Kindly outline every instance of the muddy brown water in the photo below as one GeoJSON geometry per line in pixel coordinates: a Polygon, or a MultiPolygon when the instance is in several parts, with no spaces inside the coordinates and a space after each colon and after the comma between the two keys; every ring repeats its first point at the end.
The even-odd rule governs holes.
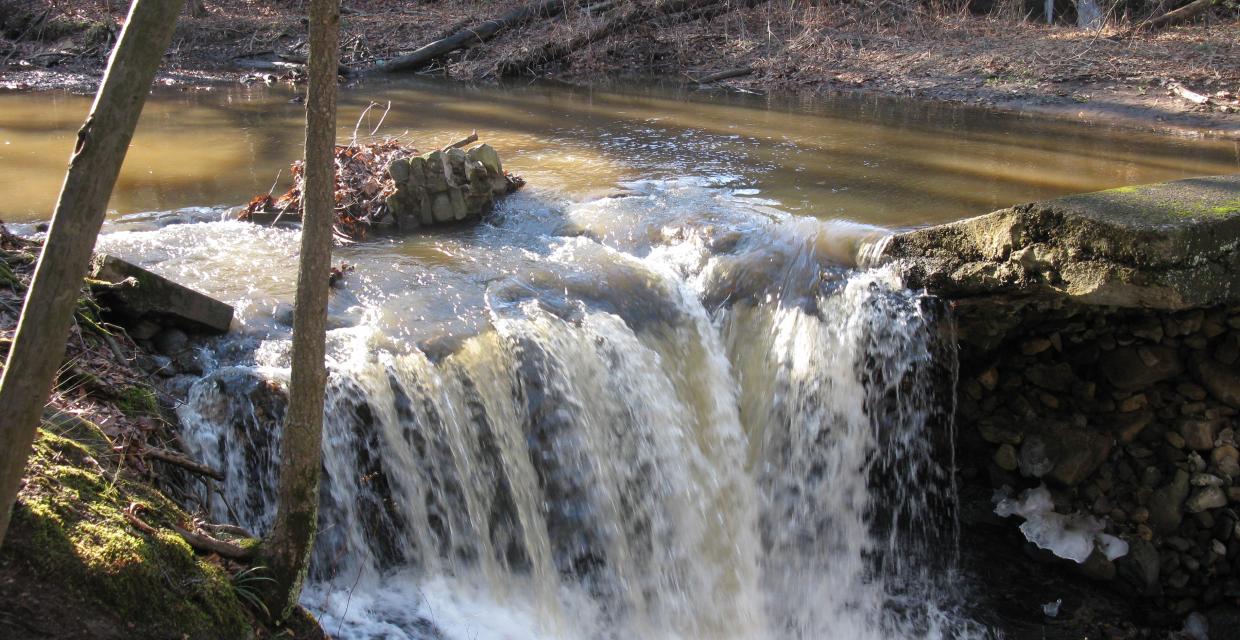
{"type": "MultiPolygon", "coordinates": [[[[426,148],[458,138],[474,128],[533,184],[575,199],[605,190],[624,180],[692,175],[731,176],[790,212],[890,226],[918,225],[959,218],[1034,199],[1133,184],[1240,171],[1240,142],[1166,136],[952,106],[856,96],[781,98],[662,88],[587,89],[553,85],[479,87],[414,80],[372,83],[342,91],[338,132],[341,140],[376,132],[404,137],[426,148]]],[[[297,90],[286,86],[236,85],[189,91],[158,90],[148,103],[110,206],[119,214],[201,205],[238,204],[288,178],[287,164],[301,154],[303,107],[290,99],[297,90]]],[[[89,97],[54,93],[0,94],[0,219],[19,222],[50,218],[76,130],[89,107],[89,97]]]]}

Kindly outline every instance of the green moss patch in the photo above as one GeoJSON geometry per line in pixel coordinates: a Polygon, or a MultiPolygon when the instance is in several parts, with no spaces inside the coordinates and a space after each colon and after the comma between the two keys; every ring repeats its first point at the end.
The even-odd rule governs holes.
{"type": "Polygon", "coordinates": [[[131,416],[156,415],[160,412],[157,398],[153,390],[148,387],[134,385],[125,387],[118,392],[116,402],[117,408],[126,414],[131,416]]]}
{"type": "Polygon", "coordinates": [[[253,636],[247,612],[234,593],[227,571],[200,557],[166,525],[189,520],[185,513],[155,489],[117,472],[106,438],[94,425],[80,420],[51,420],[39,432],[5,545],[0,552],[0,562],[10,565],[20,563],[41,583],[52,583],[105,610],[130,637],[246,638],[253,636]],[[143,505],[142,516],[158,532],[152,536],[138,531],[125,518],[124,509],[135,502],[143,505]]]}

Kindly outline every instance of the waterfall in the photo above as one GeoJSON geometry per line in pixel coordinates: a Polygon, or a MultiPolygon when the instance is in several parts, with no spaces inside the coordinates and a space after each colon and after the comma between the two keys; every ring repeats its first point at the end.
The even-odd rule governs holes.
{"type": "MultiPolygon", "coordinates": [[[[303,603],[318,614],[328,632],[343,638],[927,638],[976,636],[971,624],[953,612],[954,509],[949,470],[954,365],[949,319],[934,299],[903,289],[889,272],[841,267],[829,258],[840,251],[841,227],[793,218],[685,229],[612,236],[591,227],[614,203],[602,203],[573,213],[574,237],[557,236],[528,268],[486,281],[484,327],[434,349],[365,321],[330,332],[320,531],[303,603]]],[[[190,453],[227,474],[218,492],[206,498],[213,517],[266,532],[272,519],[289,341],[263,341],[250,362],[217,368],[194,383],[179,413],[190,453]]]]}

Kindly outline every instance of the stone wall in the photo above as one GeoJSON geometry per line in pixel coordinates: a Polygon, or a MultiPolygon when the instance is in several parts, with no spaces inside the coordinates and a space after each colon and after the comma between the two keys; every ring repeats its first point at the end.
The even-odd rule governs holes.
{"type": "MultiPolygon", "coordinates": [[[[1157,312],[1022,300],[974,300],[957,305],[961,365],[958,392],[959,461],[964,479],[998,490],[1008,487],[1013,495],[1043,485],[1049,489],[1058,513],[1088,514],[1128,544],[1128,552],[1112,561],[1098,548],[1075,568],[1084,577],[1104,582],[1179,615],[1225,603],[1240,604],[1240,419],[1240,307],[1157,312]]],[[[1016,515],[1008,519],[1013,527],[1023,523],[1016,515]]]]}

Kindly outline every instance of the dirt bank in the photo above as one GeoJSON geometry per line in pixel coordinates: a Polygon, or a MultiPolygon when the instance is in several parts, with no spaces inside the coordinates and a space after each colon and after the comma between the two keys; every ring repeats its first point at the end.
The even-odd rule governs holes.
{"type": "MultiPolygon", "coordinates": [[[[743,75],[705,85],[749,91],[799,92],[857,91],[970,104],[1096,121],[1122,121],[1146,127],[1240,138],[1240,23],[1224,9],[1184,25],[1122,38],[1125,26],[1109,26],[1099,31],[950,12],[913,11],[895,20],[861,5],[807,7],[771,2],[725,5],[721,9],[645,17],[547,63],[519,64],[550,43],[564,43],[598,30],[633,5],[622,2],[570,3],[562,14],[500,31],[494,38],[446,56],[420,71],[466,80],[490,80],[509,72],[587,83],[603,75],[671,76],[691,82],[721,71],[747,69],[743,75]],[[1208,97],[1204,105],[1184,96],[1208,97]]],[[[223,81],[297,78],[288,65],[305,54],[305,24],[297,8],[270,0],[219,0],[206,2],[201,17],[183,16],[159,82],[187,87],[223,81]]],[[[92,91],[123,18],[124,3],[0,0],[4,36],[0,88],[12,90],[62,89],[92,91]]],[[[506,9],[476,0],[412,3],[389,0],[350,0],[343,16],[342,62],[356,79],[381,62],[502,13],[506,9]]]]}

